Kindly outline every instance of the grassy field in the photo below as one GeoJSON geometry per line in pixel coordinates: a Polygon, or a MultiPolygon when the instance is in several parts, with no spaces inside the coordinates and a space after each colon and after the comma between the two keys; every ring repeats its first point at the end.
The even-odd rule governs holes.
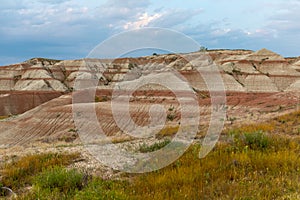
{"type": "MultiPolygon", "coordinates": [[[[249,200],[264,199],[300,199],[300,111],[291,114],[279,117],[261,124],[233,127],[223,132],[224,141],[220,142],[210,154],[203,159],[197,158],[201,145],[195,144],[178,160],[171,165],[161,170],[141,175],[124,174],[120,180],[103,180],[98,177],[91,177],[81,171],[66,168],[74,159],[78,158],[79,154],[65,155],[49,154],[28,156],[9,164],[2,166],[2,176],[0,185],[11,188],[17,193],[19,199],[141,199],[145,200],[150,199],[239,199],[249,200]]],[[[2,189],[0,193],[3,197],[7,192],[2,189]]],[[[144,152],[148,151],[147,147],[143,147],[144,152]]],[[[154,146],[149,148],[155,150],[154,146]]]]}

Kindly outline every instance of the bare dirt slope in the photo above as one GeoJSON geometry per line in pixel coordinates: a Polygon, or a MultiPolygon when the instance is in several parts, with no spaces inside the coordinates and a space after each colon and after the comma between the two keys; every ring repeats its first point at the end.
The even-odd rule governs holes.
{"type": "MultiPolygon", "coordinates": [[[[148,71],[160,72],[167,68],[175,69],[188,80],[191,89],[197,96],[201,112],[200,124],[205,127],[209,122],[211,111],[211,102],[206,84],[195,66],[185,60],[185,55],[194,57],[201,56],[200,52],[182,55],[162,55],[137,58],[124,58],[113,60],[86,60],[60,61],[45,59],[34,59],[18,64],[0,68],[0,116],[13,116],[0,121],[0,147],[6,148],[18,145],[29,145],[37,142],[41,143],[70,142],[79,142],[76,128],[74,124],[72,109],[72,92],[74,88],[74,82],[78,74],[80,67],[88,65],[89,69],[93,66],[98,70],[96,74],[98,85],[95,104],[98,120],[106,135],[124,139],[126,136],[115,123],[111,108],[111,94],[117,83],[121,82],[133,71],[141,73],[131,73],[136,76],[130,78],[139,80],[146,76],[148,71]],[[155,68],[159,65],[164,67],[155,68]]],[[[299,100],[300,83],[299,60],[291,58],[287,59],[266,49],[255,52],[242,50],[214,50],[206,53],[218,67],[225,86],[227,98],[227,124],[252,122],[261,121],[280,114],[289,112],[298,108],[299,100]]],[[[180,122],[180,107],[173,92],[165,88],[153,86],[142,88],[130,99],[130,113],[133,120],[140,125],[146,126],[150,123],[149,110],[152,104],[158,104],[163,105],[170,116],[167,122],[167,126],[177,126],[180,122]]]]}

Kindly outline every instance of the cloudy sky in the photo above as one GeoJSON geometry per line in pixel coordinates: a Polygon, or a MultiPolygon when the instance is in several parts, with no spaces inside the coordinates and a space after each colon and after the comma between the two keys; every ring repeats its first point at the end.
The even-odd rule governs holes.
{"type": "Polygon", "coordinates": [[[0,0],[0,65],[20,62],[33,57],[43,57],[59,59],[69,59],[84,58],[96,45],[115,34],[130,30],[139,29],[145,27],[159,27],[172,29],[183,33],[192,38],[202,45],[210,49],[217,48],[231,48],[259,50],[264,47],[286,56],[300,56],[300,0],[254,0],[250,1],[234,0],[152,0],[8,0],[0,0]]]}

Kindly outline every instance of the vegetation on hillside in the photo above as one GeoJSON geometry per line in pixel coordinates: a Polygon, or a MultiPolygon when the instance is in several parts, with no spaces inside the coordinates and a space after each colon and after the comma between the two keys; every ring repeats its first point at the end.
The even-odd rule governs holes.
{"type": "MultiPolygon", "coordinates": [[[[202,160],[197,157],[201,147],[200,144],[195,144],[178,160],[171,165],[158,171],[140,175],[123,175],[124,179],[114,180],[104,180],[98,177],[90,177],[78,170],[65,168],[77,155],[38,155],[26,157],[12,163],[4,165],[2,169],[3,173],[0,186],[11,187],[18,195],[18,199],[145,199],[221,199],[300,199],[300,141],[299,137],[300,117],[300,111],[291,114],[282,116],[261,124],[247,125],[226,130],[223,134],[224,140],[218,144],[210,154],[202,160]],[[32,186],[31,190],[23,190],[27,186],[32,186]]],[[[154,150],[166,144],[155,144],[150,147],[140,147],[145,152],[154,150]]],[[[167,132],[160,135],[169,135],[167,132]]],[[[4,195],[3,190],[0,194],[4,195]]]]}

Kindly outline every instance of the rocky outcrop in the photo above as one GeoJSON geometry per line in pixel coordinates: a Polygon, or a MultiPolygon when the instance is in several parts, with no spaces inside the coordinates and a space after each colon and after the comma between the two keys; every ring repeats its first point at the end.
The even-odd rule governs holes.
{"type": "MultiPolygon", "coordinates": [[[[0,146],[20,144],[35,141],[47,142],[54,140],[75,139],[77,132],[73,119],[72,106],[72,94],[79,94],[73,91],[75,80],[79,79],[83,80],[87,77],[91,77],[98,82],[96,96],[92,98],[90,102],[81,106],[95,106],[100,125],[108,136],[116,136],[124,134],[117,125],[112,113],[111,100],[114,89],[122,91],[127,85],[122,83],[130,83],[135,80],[142,84],[149,80],[159,79],[164,81],[169,80],[169,72],[176,72],[178,76],[173,85],[175,91],[185,95],[187,90],[198,97],[201,113],[201,123],[209,121],[211,111],[208,85],[205,81],[205,74],[213,77],[215,73],[219,73],[228,96],[228,113],[233,116],[240,117],[246,113],[251,116],[263,117],[265,111],[275,113],[285,107],[292,108],[300,100],[296,94],[300,91],[300,62],[294,59],[287,59],[266,49],[255,52],[243,50],[219,50],[209,51],[204,54],[200,52],[178,55],[159,55],[137,58],[101,59],[88,59],[61,61],[45,59],[34,59],[15,65],[0,67],[0,116],[7,116],[20,115],[0,121],[0,146]],[[186,87],[182,87],[180,80],[188,80],[186,87]],[[212,64],[220,71],[210,71],[212,64]]],[[[175,126],[179,124],[180,114],[180,107],[172,90],[157,84],[138,87],[129,100],[130,106],[130,115],[135,122],[142,126],[147,126],[150,122],[149,110],[154,103],[163,106],[169,113],[167,124],[175,126]]],[[[125,108],[121,104],[120,109],[125,108]]]]}
{"type": "Polygon", "coordinates": [[[42,104],[58,97],[62,95],[63,94],[62,92],[44,91],[13,91],[11,92],[0,92],[0,116],[8,116],[17,115],[23,113],[36,107],[42,104]]]}
{"type": "Polygon", "coordinates": [[[291,67],[297,71],[300,72],[300,60],[295,63],[293,63],[291,67]]]}
{"type": "Polygon", "coordinates": [[[115,87],[116,83],[123,81],[137,80],[151,73],[159,73],[172,70],[180,73],[189,83],[191,87],[199,91],[208,91],[207,85],[201,74],[197,69],[213,61],[218,67],[224,86],[227,91],[243,92],[265,92],[300,91],[300,61],[288,59],[266,49],[255,52],[244,50],[211,50],[204,54],[199,52],[180,55],[159,55],[137,58],[101,59],[93,59],[71,60],[62,61],[38,58],[29,60],[19,64],[8,66],[0,67],[0,93],[5,96],[0,97],[1,104],[3,108],[0,115],[9,115],[22,113],[54,98],[59,94],[67,93],[73,90],[75,78],[81,78],[93,76],[98,80],[98,89],[111,89],[115,87]],[[187,58],[192,60],[196,58],[200,60],[197,63],[189,62],[187,58]],[[25,95],[22,101],[10,99],[19,99],[21,95],[25,95]],[[15,105],[18,102],[22,102],[22,106],[15,105]],[[35,97],[31,96],[36,93],[35,97]]]}
{"type": "MultiPolygon", "coordinates": [[[[188,79],[199,85],[199,90],[204,90],[205,82],[200,78],[195,82],[192,77],[196,78],[199,74],[196,69],[200,66],[194,66],[184,58],[201,56],[201,52],[181,55],[160,55],[138,58],[100,59],[92,59],[61,61],[55,61],[47,59],[33,59],[20,64],[0,68],[0,91],[50,91],[65,92],[72,91],[76,77],[80,74],[82,76],[91,76],[91,72],[99,81],[99,86],[104,86],[101,88],[112,88],[116,82],[122,81],[126,78],[136,79],[151,72],[157,73],[171,69],[175,70],[183,75],[188,79]],[[78,72],[80,68],[86,71],[78,72]]],[[[256,52],[241,50],[217,50],[207,52],[205,59],[210,59],[216,63],[224,80],[225,88],[229,91],[269,91],[284,91],[294,84],[293,89],[300,76],[300,67],[299,61],[290,65],[290,61],[277,54],[266,49],[263,49],[256,52]],[[260,89],[260,86],[265,88],[260,89]]]]}
{"type": "Polygon", "coordinates": [[[215,60],[219,65],[221,70],[230,75],[234,77],[237,82],[242,84],[245,91],[252,92],[270,92],[289,91],[293,90],[298,92],[300,88],[297,88],[295,83],[299,80],[300,74],[297,67],[297,63],[292,65],[288,60],[277,54],[266,49],[263,49],[256,52],[245,55],[241,55],[233,56],[219,60],[215,60]]]}

